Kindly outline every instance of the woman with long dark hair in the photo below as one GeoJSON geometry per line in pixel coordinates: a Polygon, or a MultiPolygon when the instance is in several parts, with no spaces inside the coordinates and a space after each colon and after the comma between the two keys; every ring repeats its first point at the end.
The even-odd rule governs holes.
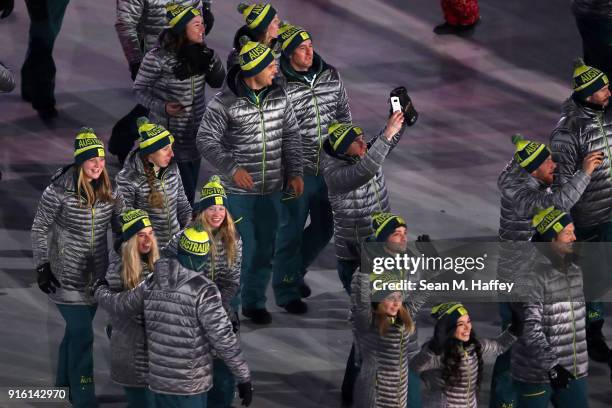
{"type": "Polygon", "coordinates": [[[419,353],[410,360],[410,369],[421,374],[426,386],[431,391],[424,393],[424,407],[448,408],[457,407],[477,408],[478,404],[478,393],[480,386],[484,364],[483,357],[487,355],[497,356],[506,351],[516,340],[516,335],[520,335],[522,327],[518,319],[512,321],[512,325],[496,339],[478,339],[472,328],[472,323],[467,310],[461,303],[451,302],[437,305],[432,309],[431,314],[436,320],[436,324],[433,337],[424,345],[419,353]]]}
{"type": "Polygon", "coordinates": [[[176,138],[175,154],[186,196],[191,204],[194,199],[201,161],[195,142],[197,132],[206,107],[205,96],[205,84],[217,89],[222,85],[225,77],[225,68],[215,52],[205,44],[205,20],[201,13],[211,13],[206,7],[201,11],[197,8],[175,4],[166,5],[169,28],[160,33],[159,46],[148,52],[143,59],[134,84],[134,89],[138,102],[149,110],[149,117],[153,123],[164,125],[176,138]]]}
{"type": "Polygon", "coordinates": [[[75,140],[74,163],[60,169],[52,178],[51,183],[44,191],[40,200],[31,230],[34,261],[37,266],[37,281],[39,287],[57,306],[66,323],[65,333],[60,346],[55,386],[69,387],[70,399],[74,407],[92,408],[97,406],[93,373],[93,333],[92,322],[98,305],[86,289],[96,277],[104,276],[108,264],[107,231],[111,223],[120,214],[120,201],[116,200],[105,165],[105,147],[91,128],[81,128],[75,140]]]}

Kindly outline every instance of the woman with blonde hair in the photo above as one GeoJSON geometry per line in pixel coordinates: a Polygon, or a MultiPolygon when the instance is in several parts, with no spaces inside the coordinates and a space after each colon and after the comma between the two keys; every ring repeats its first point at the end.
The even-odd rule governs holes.
{"type": "MultiPolygon", "coordinates": [[[[37,267],[37,282],[39,287],[56,304],[66,323],[65,333],[60,346],[55,386],[69,387],[69,395],[74,407],[97,407],[93,374],[93,332],[92,323],[97,307],[95,300],[89,295],[87,288],[96,277],[104,276],[108,264],[107,231],[111,222],[116,220],[121,211],[120,204],[112,190],[111,182],[105,167],[105,147],[91,128],[81,128],[75,140],[74,163],[59,170],[52,178],[51,183],[44,191],[40,200],[31,230],[34,260],[37,267]]],[[[113,223],[115,231],[119,230],[118,224],[113,223]]]]}
{"type": "MultiPolygon", "coordinates": [[[[112,334],[110,339],[111,359],[111,380],[124,387],[130,408],[146,408],[152,404],[152,395],[148,388],[148,362],[146,336],[142,314],[134,317],[124,317],[117,315],[111,315],[112,334]]],[[[154,264],[159,258],[159,252],[156,239],[148,214],[141,209],[125,211],[120,218],[122,234],[110,256],[109,266],[106,276],[111,291],[116,293],[135,288],[149,274],[153,272],[154,264]]]]}
{"type": "Polygon", "coordinates": [[[186,197],[177,165],[173,159],[174,155],[173,150],[174,137],[164,127],[149,122],[145,117],[138,119],[140,137],[139,142],[139,147],[130,153],[122,169],[116,177],[118,196],[122,198],[126,207],[145,210],[148,214],[157,239],[158,246],[162,247],[191,220],[192,209],[186,197]]]}

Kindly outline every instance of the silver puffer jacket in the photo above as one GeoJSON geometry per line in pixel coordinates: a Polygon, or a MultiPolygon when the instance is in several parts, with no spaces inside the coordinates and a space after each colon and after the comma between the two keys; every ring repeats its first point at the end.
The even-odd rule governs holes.
{"type": "Polygon", "coordinates": [[[387,189],[382,168],[382,164],[389,153],[398,143],[405,129],[405,125],[389,142],[383,135],[384,130],[374,139],[368,143],[368,149],[366,154],[361,160],[342,155],[335,155],[327,139],[324,143],[324,152],[321,156],[324,177],[328,187],[328,193],[333,213],[336,256],[341,259],[356,260],[360,258],[360,248],[361,242],[373,234],[371,217],[374,212],[388,212],[390,208],[387,189]]]}
{"type": "Polygon", "coordinates": [[[286,80],[285,88],[293,107],[301,132],[304,175],[320,175],[320,157],[322,146],[327,134],[328,126],[334,122],[343,123],[352,123],[351,116],[346,90],[336,69],[328,65],[315,53],[313,59],[312,76],[308,78],[294,71],[285,56],[280,58],[281,69],[286,80]]]}
{"type": "Polygon", "coordinates": [[[513,160],[507,165],[498,178],[498,185],[501,195],[501,204],[499,237],[501,241],[528,241],[536,233],[531,221],[538,211],[553,206],[568,213],[574,205],[578,201],[590,182],[591,177],[581,169],[576,171],[574,175],[563,184],[554,190],[549,189],[544,183],[532,176],[513,160]]]}
{"type": "Polygon", "coordinates": [[[145,210],[148,214],[155,232],[159,248],[164,247],[170,238],[191,221],[192,209],[185,195],[177,164],[173,162],[166,168],[161,170],[155,181],[156,188],[164,195],[164,208],[152,208],[148,199],[150,189],[138,148],[129,154],[122,170],[116,175],[117,194],[122,200],[125,207],[145,210]]]}
{"type": "MultiPolygon", "coordinates": [[[[418,351],[418,343],[416,331],[410,334],[401,323],[391,325],[384,337],[380,335],[373,322],[373,313],[371,303],[371,282],[367,273],[355,272],[351,284],[351,304],[349,321],[354,334],[357,354],[361,360],[361,367],[354,389],[354,403],[356,408],[405,408],[407,403],[408,377],[408,362],[418,351]]],[[[423,302],[407,299],[404,303],[413,319],[423,302]]]]}
{"type": "Polygon", "coordinates": [[[530,275],[532,279],[532,287],[536,289],[534,301],[523,304],[524,325],[523,334],[512,350],[511,367],[513,377],[519,381],[531,383],[549,383],[548,371],[558,363],[578,378],[586,376],[588,371],[588,359],[586,343],[585,324],[586,313],[581,270],[576,264],[572,263],[563,268],[557,260],[554,265],[550,258],[540,255],[530,275]]]}
{"type": "Polygon", "coordinates": [[[72,165],[59,169],[52,178],[51,184],[45,189],[39,202],[31,231],[34,262],[36,266],[49,262],[53,273],[62,286],[48,296],[51,300],[60,304],[92,304],[96,302],[89,295],[87,289],[95,277],[104,276],[108,265],[107,231],[112,222],[113,231],[120,231],[118,217],[122,211],[121,199],[111,203],[96,202],[92,208],[85,205],[76,192],[76,167],[72,165]],[[88,271],[88,263],[93,268],[88,271]],[[52,238],[48,243],[50,234],[52,238]]]}
{"type": "Polygon", "coordinates": [[[604,18],[612,18],[612,0],[572,0],[572,9],[573,13],[577,16],[585,17],[604,18]]]}
{"type": "MultiPolygon", "coordinates": [[[[110,341],[111,357],[111,380],[120,385],[130,387],[143,387],[148,385],[148,373],[149,369],[145,328],[143,314],[128,317],[115,315],[111,316],[110,323],[112,327],[112,333],[110,341]]],[[[109,284],[109,289],[113,292],[118,293],[126,290],[121,275],[123,265],[121,257],[116,251],[111,250],[109,256],[109,267],[105,277],[109,284]]],[[[146,268],[147,265],[143,263],[143,277],[150,273],[146,268]]]]}
{"type": "Polygon", "coordinates": [[[133,88],[138,102],[149,110],[149,120],[153,123],[160,124],[170,131],[175,138],[173,149],[177,161],[192,161],[200,158],[196,145],[196,136],[200,122],[206,108],[205,89],[206,84],[214,88],[219,88],[223,83],[225,75],[225,69],[215,52],[210,67],[210,73],[205,75],[196,75],[184,80],[180,80],[175,77],[173,70],[177,65],[178,61],[175,54],[162,48],[156,48],[145,55],[134,83],[133,88]],[[165,106],[166,102],[178,102],[187,107],[176,116],[171,116],[166,113],[165,106]]]}
{"type": "MultiPolygon", "coordinates": [[[[223,306],[232,321],[236,320],[235,312],[231,307],[230,303],[240,288],[240,276],[242,257],[242,241],[240,237],[238,238],[237,245],[236,259],[230,269],[225,248],[218,237],[214,238],[215,252],[214,260],[209,256],[204,271],[206,277],[215,283],[220,293],[223,306]]],[[[171,257],[177,253],[178,244],[182,231],[176,234],[162,250],[164,256],[171,257]]]]}
{"type": "Polygon", "coordinates": [[[580,199],[572,209],[571,214],[575,224],[579,228],[592,226],[610,221],[612,209],[612,187],[611,164],[612,152],[609,147],[612,143],[612,109],[608,108],[605,112],[575,101],[572,97],[563,104],[563,115],[551,136],[551,149],[554,160],[557,164],[554,180],[555,186],[567,183],[581,167],[584,158],[590,153],[596,151],[603,151],[605,155],[604,161],[592,174],[591,181],[580,199]]]}
{"type": "Polygon", "coordinates": [[[168,21],[165,6],[171,3],[175,3],[202,9],[202,4],[210,6],[211,1],[189,0],[117,0],[116,17],[115,27],[122,47],[127,60],[129,64],[133,64],[141,62],[145,53],[153,49],[156,45],[160,34],[164,28],[168,26],[168,21]]]}
{"type": "Polygon", "coordinates": [[[197,146],[202,156],[221,172],[221,179],[228,193],[250,195],[271,193],[281,191],[287,180],[291,177],[303,175],[302,166],[302,153],[300,132],[291,103],[284,88],[275,83],[256,96],[242,81],[239,67],[235,66],[228,74],[226,87],[209,102],[197,135],[197,146]],[[243,168],[252,176],[254,187],[250,190],[245,190],[236,185],[232,177],[238,168],[243,168]]]}
{"type": "Polygon", "coordinates": [[[13,73],[6,67],[0,62],[0,92],[11,92],[15,87],[15,79],[13,73]]]}
{"type": "Polygon", "coordinates": [[[149,349],[149,387],[154,392],[166,394],[191,395],[207,392],[212,386],[212,349],[223,360],[239,383],[250,381],[250,371],[241,351],[238,340],[232,330],[232,326],[222,305],[219,292],[214,283],[208,279],[201,273],[190,270],[180,265],[176,259],[162,258],[156,263],[154,273],[133,290],[115,294],[105,286],[99,288],[95,294],[99,304],[113,315],[130,316],[144,311],[147,340],[149,349]]]}
{"type": "MultiPolygon", "coordinates": [[[[477,386],[478,382],[478,357],[473,343],[463,348],[463,356],[459,369],[458,381],[447,388],[442,375],[443,356],[434,354],[429,348],[429,341],[423,345],[421,350],[410,362],[410,369],[421,374],[422,378],[427,389],[423,396],[423,407],[442,408],[478,408],[477,386]]],[[[488,357],[501,355],[510,348],[517,339],[510,332],[506,331],[495,339],[479,339],[483,359],[488,357]]]]}

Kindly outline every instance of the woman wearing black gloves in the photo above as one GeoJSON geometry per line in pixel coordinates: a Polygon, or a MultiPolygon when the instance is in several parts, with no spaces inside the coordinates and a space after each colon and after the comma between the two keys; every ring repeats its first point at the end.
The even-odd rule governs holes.
{"type": "Polygon", "coordinates": [[[449,408],[459,407],[466,408],[476,408],[478,404],[478,390],[482,379],[483,357],[490,354],[496,356],[506,351],[516,340],[516,336],[522,332],[522,325],[518,319],[513,319],[512,325],[496,339],[478,339],[472,329],[472,324],[467,310],[461,303],[451,302],[437,305],[432,310],[431,315],[437,320],[432,339],[423,345],[422,349],[410,362],[410,368],[420,374],[430,392],[424,394],[424,407],[449,408]]]}
{"type": "Polygon", "coordinates": [[[225,77],[225,69],[215,52],[207,47],[204,41],[205,24],[199,9],[175,4],[166,5],[169,28],[161,33],[159,47],[153,49],[145,55],[134,83],[134,89],[138,102],[148,109],[151,122],[165,126],[176,138],[174,149],[186,195],[190,203],[193,202],[200,168],[201,158],[197,150],[195,140],[198,128],[205,110],[205,84],[217,89],[221,86],[225,77]]]}
{"type": "Polygon", "coordinates": [[[97,406],[93,374],[93,334],[92,323],[97,306],[86,290],[96,277],[104,276],[108,264],[107,231],[110,224],[121,212],[105,168],[105,151],[102,143],[90,128],[82,128],[75,139],[74,163],[59,170],[53,177],[50,184],[44,191],[38,206],[32,227],[32,240],[34,260],[37,267],[39,288],[56,304],[66,323],[65,333],[59,351],[56,386],[69,387],[70,397],[74,407],[92,408],[97,406]],[[49,235],[54,238],[48,243],[49,235]]]}

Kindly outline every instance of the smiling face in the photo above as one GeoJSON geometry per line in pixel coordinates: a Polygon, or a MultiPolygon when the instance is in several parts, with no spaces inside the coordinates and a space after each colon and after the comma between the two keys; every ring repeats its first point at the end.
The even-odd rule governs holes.
{"type": "Polygon", "coordinates": [[[83,162],[81,166],[85,177],[88,182],[93,180],[97,180],[100,176],[105,167],[105,157],[96,157],[90,159],[83,162]]]}
{"type": "Polygon", "coordinates": [[[185,35],[188,41],[191,43],[201,44],[203,42],[204,38],[205,27],[203,22],[203,18],[200,16],[195,16],[187,23],[186,28],[185,35]]]}
{"type": "Polygon", "coordinates": [[[454,337],[459,340],[465,342],[469,340],[472,328],[471,320],[468,314],[464,314],[466,315],[461,316],[457,321],[454,337]]]}
{"type": "Polygon", "coordinates": [[[385,298],[380,304],[383,311],[387,316],[397,316],[398,312],[402,305],[402,292],[395,292],[385,298]]]}
{"type": "Polygon", "coordinates": [[[215,229],[219,228],[222,224],[226,217],[226,208],[221,205],[212,205],[204,210],[204,215],[207,223],[211,228],[215,229]]]}
{"type": "Polygon", "coordinates": [[[402,252],[406,251],[408,239],[407,232],[407,227],[401,226],[396,228],[392,234],[388,236],[386,242],[391,250],[395,252],[402,252]]]}
{"type": "Polygon", "coordinates": [[[553,248],[556,252],[562,256],[573,253],[574,249],[573,250],[574,243],[576,240],[574,223],[570,223],[560,232],[557,235],[552,241],[553,248]]]}
{"type": "Polygon", "coordinates": [[[137,244],[138,252],[142,255],[146,255],[151,251],[153,243],[154,237],[154,232],[152,227],[145,227],[136,234],[137,240],[137,244]]]}

